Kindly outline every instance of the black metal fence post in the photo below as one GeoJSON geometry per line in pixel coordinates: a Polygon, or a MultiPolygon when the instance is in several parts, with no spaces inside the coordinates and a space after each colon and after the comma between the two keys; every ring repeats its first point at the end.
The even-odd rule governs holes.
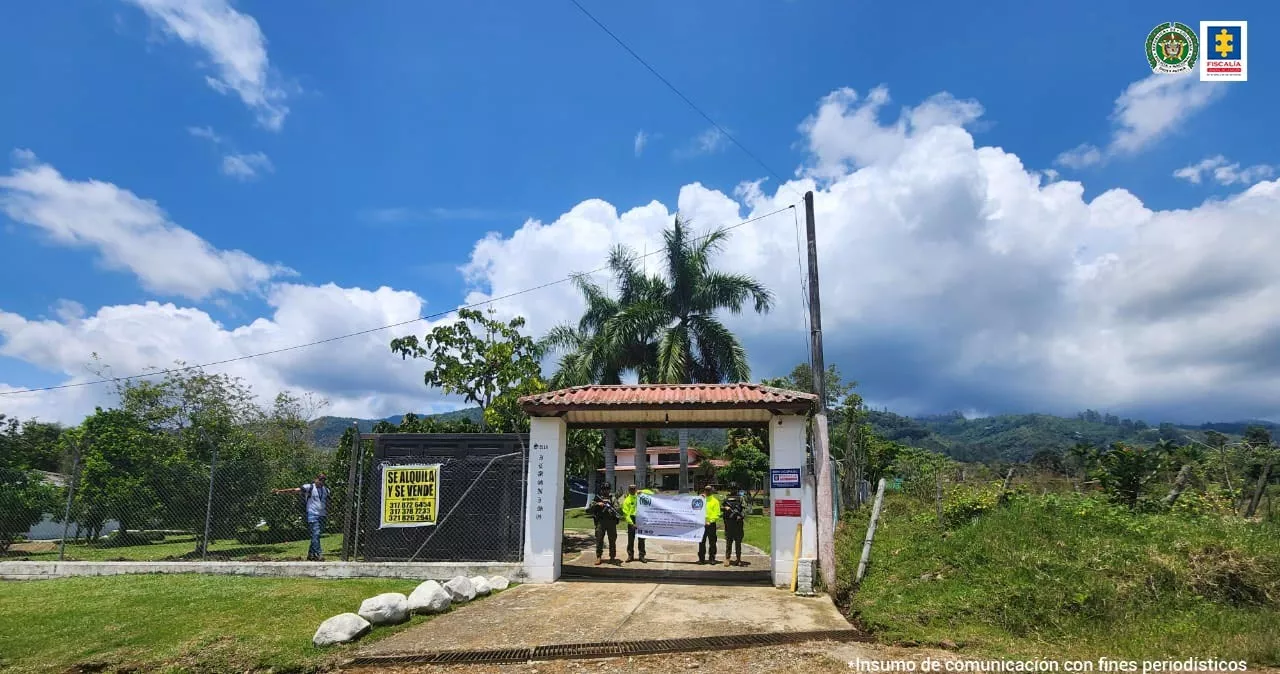
{"type": "Polygon", "coordinates": [[[352,552],[353,530],[353,517],[355,505],[354,499],[356,472],[356,460],[359,444],[359,432],[358,423],[353,423],[352,428],[354,436],[350,451],[347,480],[345,485],[346,495],[344,506],[344,518],[342,556],[342,561],[349,561],[352,552]]]}
{"type": "MultiPolygon", "coordinates": [[[[216,468],[218,453],[217,445],[215,444],[212,449],[210,469],[209,486],[203,535],[203,540],[201,548],[201,560],[206,559],[208,552],[212,510],[212,504],[214,493],[214,484],[216,473],[216,468]]],[[[207,435],[204,438],[207,443],[207,435]]]]}
{"type": "Polygon", "coordinates": [[[64,526],[59,548],[59,561],[65,561],[65,546],[70,524],[70,514],[72,506],[78,471],[79,462],[81,457],[81,446],[82,440],[73,440],[72,444],[74,453],[72,470],[69,478],[67,499],[64,514],[64,526]]]}
{"type": "Polygon", "coordinates": [[[364,456],[362,440],[358,432],[355,441],[355,463],[357,467],[355,488],[352,497],[355,501],[355,523],[351,553],[352,558],[358,557],[359,553],[360,533],[363,527],[363,516],[364,494],[363,489],[365,468],[364,463],[364,456]]]}

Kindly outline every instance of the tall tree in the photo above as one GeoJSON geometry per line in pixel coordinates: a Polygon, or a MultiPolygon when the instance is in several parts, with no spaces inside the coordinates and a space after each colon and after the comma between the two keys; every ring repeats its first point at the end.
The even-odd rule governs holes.
{"type": "MultiPolygon", "coordinates": [[[[649,277],[637,268],[638,259],[630,249],[620,249],[610,262],[623,294],[622,306],[607,327],[613,342],[634,346],[655,343],[657,348],[640,372],[649,374],[649,382],[674,384],[740,382],[750,379],[750,369],[745,350],[740,341],[716,316],[722,309],[738,315],[748,303],[759,313],[768,313],[773,303],[772,293],[751,276],[716,271],[712,260],[723,248],[729,236],[728,229],[718,228],[700,237],[693,235],[687,221],[677,215],[672,227],[664,232],[662,275],[649,277]]],[[[688,433],[680,431],[680,481],[682,492],[688,489],[688,433]]]]}
{"type": "MultiPolygon", "coordinates": [[[[619,297],[615,298],[586,275],[575,275],[572,282],[582,295],[586,308],[577,324],[564,324],[554,327],[541,342],[542,349],[562,354],[550,384],[554,389],[591,384],[621,385],[624,373],[634,372],[641,382],[651,378],[652,363],[656,362],[656,345],[643,335],[623,336],[611,327],[622,307],[652,294],[652,280],[645,277],[636,270],[630,255],[625,247],[616,247],[610,252],[610,267],[619,285],[619,297]]],[[[605,429],[603,437],[603,454],[606,484],[612,489],[617,489],[615,476],[617,429],[605,429]]]]}
{"type": "Polygon", "coordinates": [[[429,358],[433,366],[423,374],[426,386],[441,388],[446,394],[461,395],[467,401],[480,405],[486,414],[482,427],[487,429],[491,405],[502,396],[526,387],[531,379],[540,379],[542,350],[534,340],[520,333],[526,322],[519,315],[506,323],[472,309],[459,309],[456,323],[436,327],[420,341],[416,336],[399,337],[391,342],[391,350],[405,358],[429,358]],[[479,334],[472,328],[473,323],[479,330],[479,334]]]}

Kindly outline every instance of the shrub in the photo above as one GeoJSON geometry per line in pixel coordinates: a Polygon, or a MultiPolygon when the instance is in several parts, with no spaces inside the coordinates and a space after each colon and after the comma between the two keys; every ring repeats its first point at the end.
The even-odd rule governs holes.
{"type": "Polygon", "coordinates": [[[1001,492],[1000,485],[992,485],[980,488],[973,488],[960,486],[949,491],[945,496],[943,508],[943,526],[950,529],[958,527],[994,509],[999,505],[1001,492]]]}

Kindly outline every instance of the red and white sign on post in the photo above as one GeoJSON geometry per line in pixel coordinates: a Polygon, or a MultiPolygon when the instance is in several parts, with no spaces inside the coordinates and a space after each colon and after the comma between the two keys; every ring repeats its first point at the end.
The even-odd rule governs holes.
{"type": "Polygon", "coordinates": [[[798,499],[777,499],[773,501],[774,509],[774,516],[779,517],[801,517],[801,501],[798,499]]]}

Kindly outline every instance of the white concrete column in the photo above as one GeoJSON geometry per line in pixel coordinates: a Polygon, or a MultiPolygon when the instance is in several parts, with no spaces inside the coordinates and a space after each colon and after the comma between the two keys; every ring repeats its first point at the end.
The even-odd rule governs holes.
{"type": "Polygon", "coordinates": [[[563,525],[564,483],[567,431],[566,422],[560,418],[532,417],[530,421],[530,449],[525,520],[524,567],[527,582],[547,583],[556,581],[561,573],[563,525]]]}
{"type": "Polygon", "coordinates": [[[789,586],[792,579],[792,567],[796,552],[794,548],[796,525],[802,523],[801,564],[812,563],[817,557],[816,535],[817,531],[815,493],[812,481],[804,477],[807,418],[799,415],[774,416],[769,425],[770,469],[799,469],[802,475],[801,484],[796,488],[770,488],[771,539],[773,582],[775,586],[789,586]],[[800,516],[774,516],[780,501],[800,500],[800,516]]]}

